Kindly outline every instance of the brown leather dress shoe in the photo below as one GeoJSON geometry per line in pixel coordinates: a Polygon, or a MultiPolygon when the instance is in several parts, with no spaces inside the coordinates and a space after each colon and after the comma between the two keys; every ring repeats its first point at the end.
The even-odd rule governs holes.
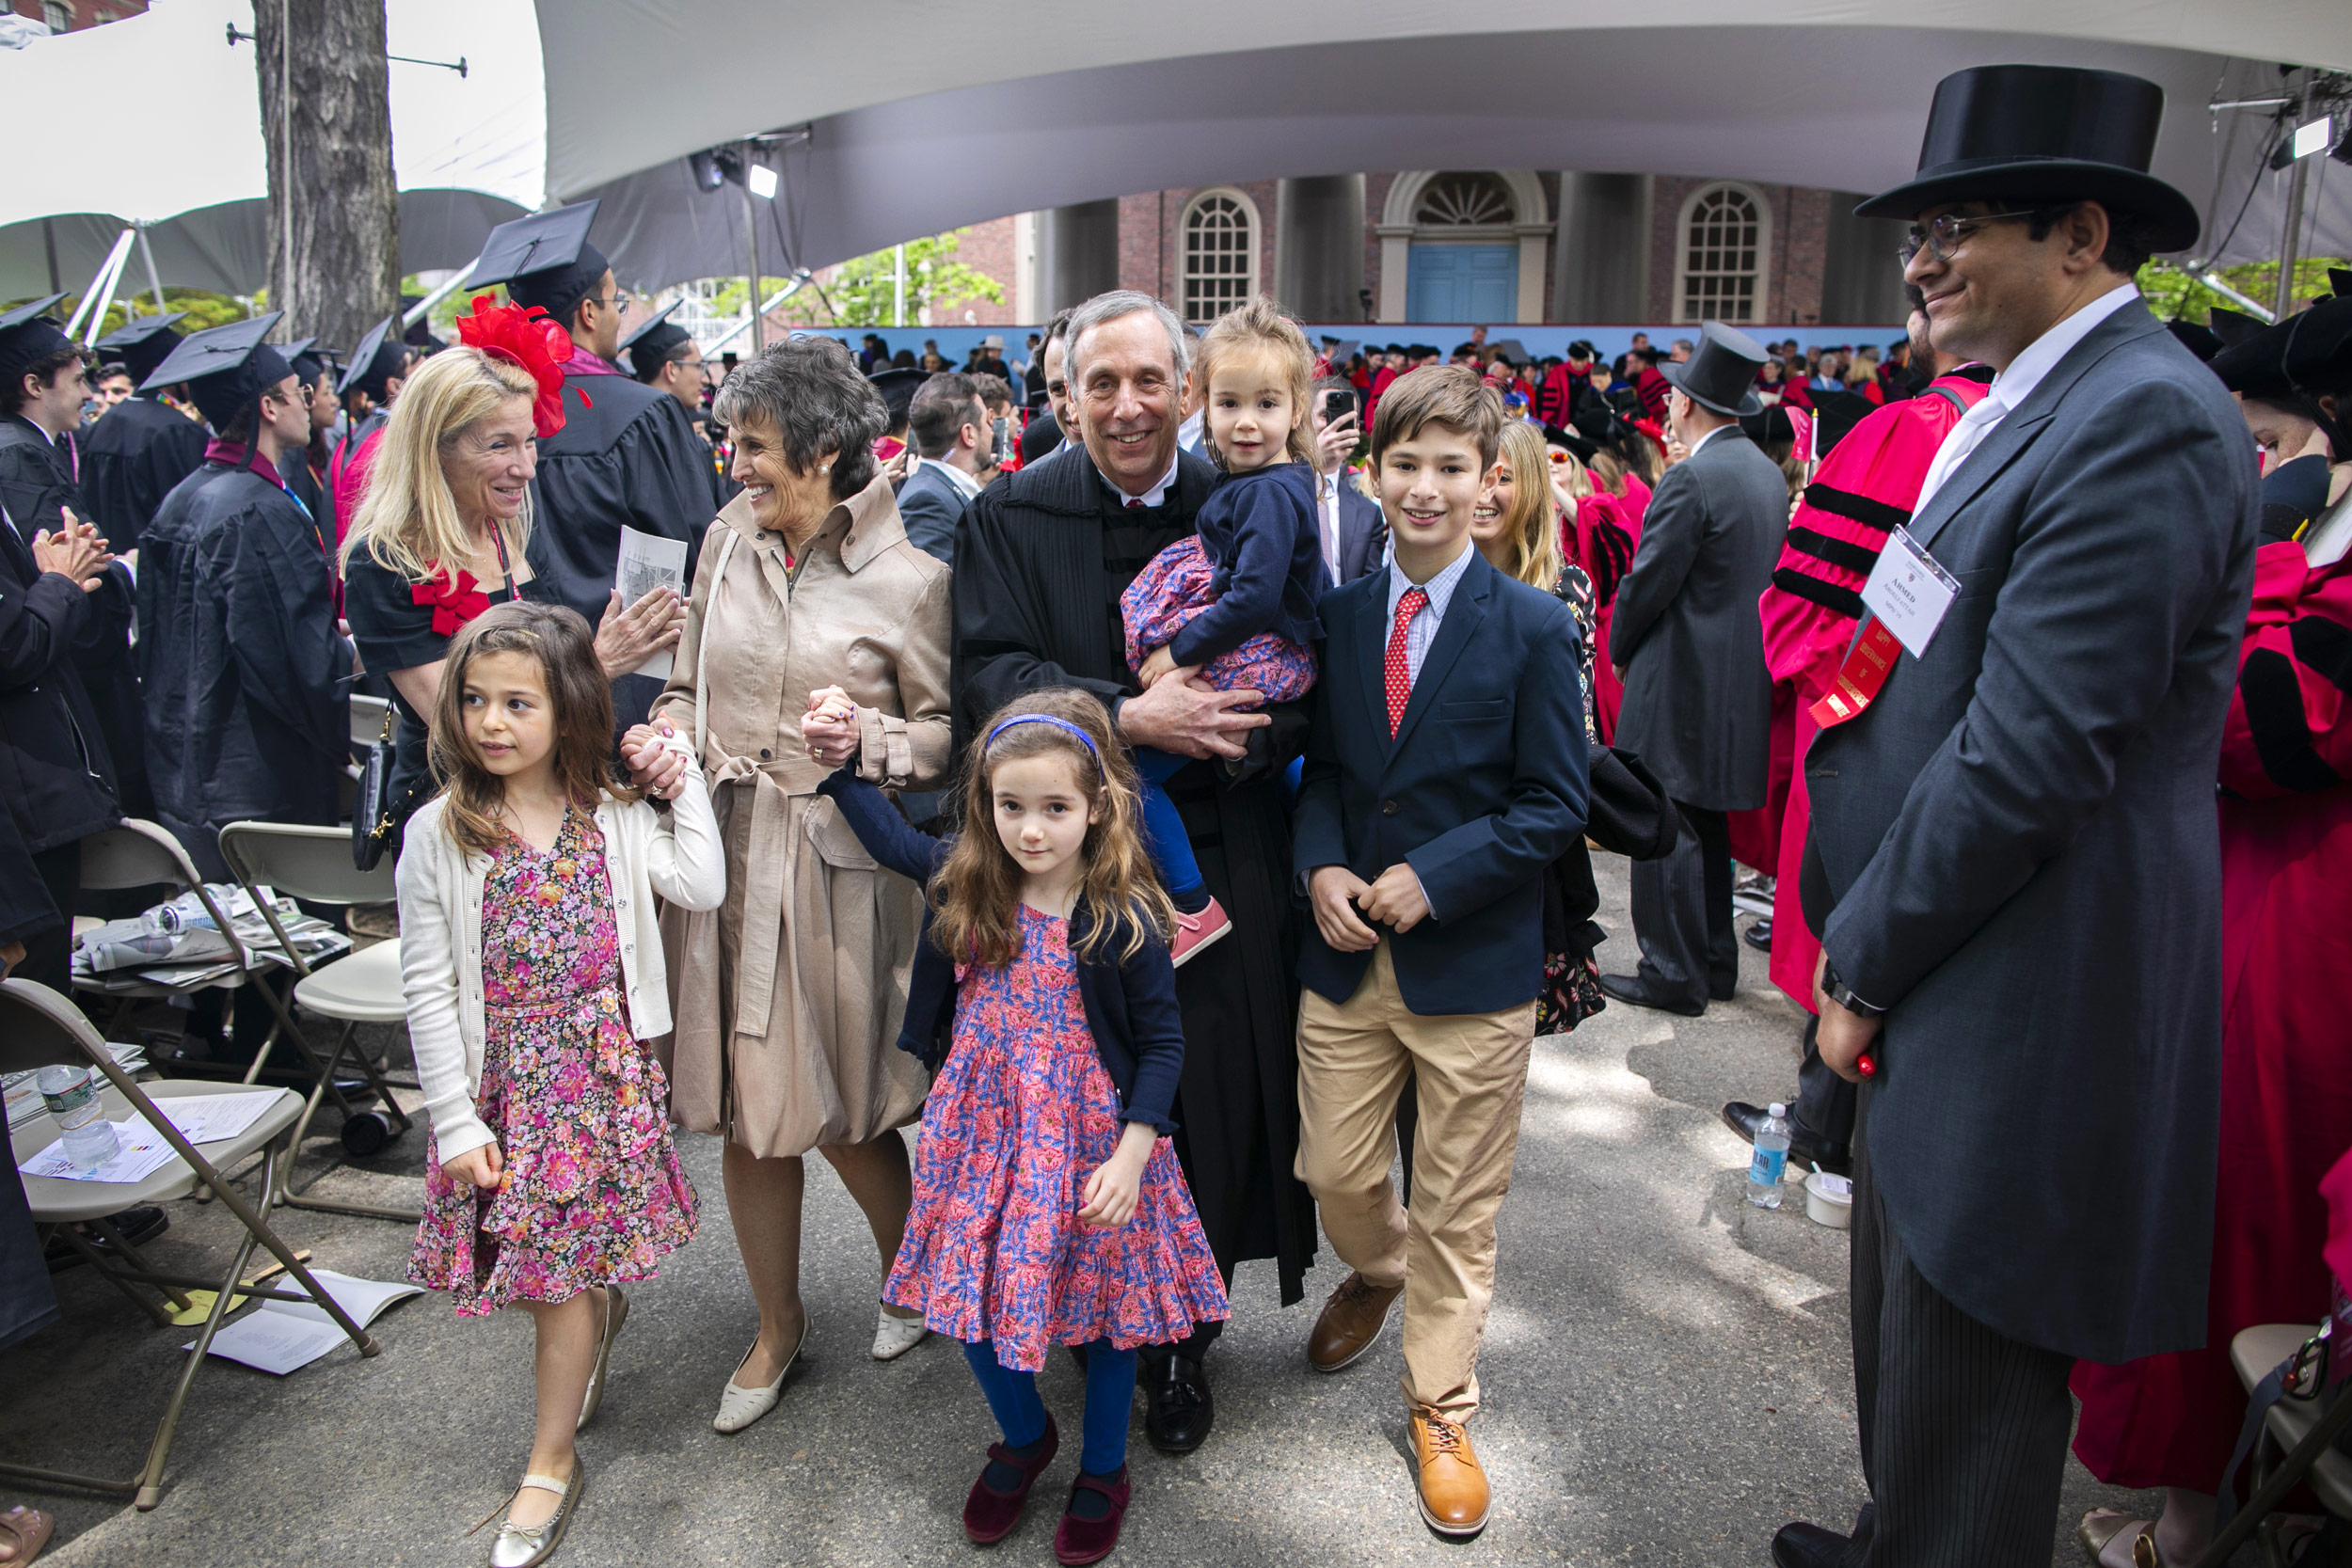
{"type": "Polygon", "coordinates": [[[1447,1419],[1427,1407],[1415,1406],[1410,1418],[1411,1436],[1419,1471],[1417,1500],[1423,1519],[1433,1530],[1454,1538],[1479,1534],[1487,1523],[1491,1501],[1489,1485],[1464,1426],[1447,1419]]]}
{"type": "Polygon", "coordinates": [[[1309,1358],[1312,1369],[1322,1372],[1337,1372],[1361,1358],[1377,1340],[1391,1305],[1402,1292],[1403,1286],[1382,1288],[1371,1284],[1353,1271],[1329,1295],[1310,1338],[1309,1358]]]}

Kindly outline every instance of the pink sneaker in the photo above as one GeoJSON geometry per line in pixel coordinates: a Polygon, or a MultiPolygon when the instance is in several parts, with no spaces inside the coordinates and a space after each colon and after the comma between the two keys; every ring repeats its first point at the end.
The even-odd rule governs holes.
{"type": "Polygon", "coordinates": [[[1171,947],[1171,961],[1173,966],[1182,966],[1206,947],[1220,940],[1232,931],[1231,919],[1219,903],[1213,897],[1205,908],[1196,914],[1176,913],[1176,935],[1171,947]]]}

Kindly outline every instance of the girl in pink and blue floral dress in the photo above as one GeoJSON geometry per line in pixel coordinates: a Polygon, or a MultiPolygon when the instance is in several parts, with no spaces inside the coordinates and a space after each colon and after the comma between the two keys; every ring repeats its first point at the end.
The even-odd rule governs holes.
{"type": "Polygon", "coordinates": [[[1009,1532],[1059,1443],[1034,1380],[1053,1346],[1079,1347],[1088,1369],[1083,1456],[1054,1545],[1060,1563],[1092,1563],[1114,1548],[1129,1499],[1124,1450],[1139,1345],[1176,1342],[1230,1313],[1222,1283],[1167,1133],[1184,1044],[1166,936],[1173,916],[1139,839],[1135,771],[1090,693],[1057,688],[1018,699],[990,721],[966,768],[963,835],[943,843],[914,832],[883,795],[844,768],[819,786],[881,864],[928,884],[930,908],[911,978],[901,1044],[936,1071],[923,1117],[912,1213],[882,1297],[960,1341],[1003,1434],[967,1498],[963,1524],[971,1540],[987,1544],[1009,1532]]]}

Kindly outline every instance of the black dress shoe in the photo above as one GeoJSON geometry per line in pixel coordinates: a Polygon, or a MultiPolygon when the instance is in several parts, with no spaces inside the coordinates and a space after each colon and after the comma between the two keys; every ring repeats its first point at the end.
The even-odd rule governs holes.
{"type": "Polygon", "coordinates": [[[1605,995],[1629,1005],[1666,1011],[1686,1017],[1699,1017],[1705,1012],[1705,1005],[1688,1006],[1668,1002],[1655,997],[1638,976],[1605,974],[1600,977],[1598,984],[1605,995]]]}
{"type": "Polygon", "coordinates": [[[1762,952],[1770,953],[1773,922],[1772,917],[1768,915],[1756,920],[1743,934],[1743,939],[1749,946],[1762,952]]]}
{"type": "MultiPolygon", "coordinates": [[[[1819,1139],[1790,1117],[1790,1159],[1810,1164],[1832,1175],[1851,1176],[1851,1146],[1828,1144],[1819,1139]]],[[[1758,1127],[1769,1114],[1768,1108],[1733,1101],[1723,1107],[1720,1117],[1727,1127],[1752,1146],[1758,1127]]]]}
{"type": "Polygon", "coordinates": [[[1187,1453],[1200,1447],[1209,1433],[1214,1421],[1214,1403],[1203,1362],[1175,1353],[1147,1370],[1146,1436],[1155,1449],[1168,1453],[1187,1453]]]}
{"type": "Polygon", "coordinates": [[[1851,1543],[1851,1538],[1817,1525],[1800,1521],[1784,1526],[1775,1535],[1772,1543],[1772,1557],[1776,1568],[1840,1568],[1851,1543]]]}

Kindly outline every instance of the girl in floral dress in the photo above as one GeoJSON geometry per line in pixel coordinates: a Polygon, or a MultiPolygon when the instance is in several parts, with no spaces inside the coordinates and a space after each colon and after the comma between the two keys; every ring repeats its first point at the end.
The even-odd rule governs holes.
{"type": "MultiPolygon", "coordinates": [[[[1009,1534],[1059,1443],[1033,1377],[1056,1344],[1081,1348],[1087,1370],[1083,1457],[1054,1544],[1060,1563],[1093,1563],[1113,1550],[1130,1497],[1124,1449],[1139,1345],[1178,1341],[1230,1313],[1216,1267],[1169,1142],[1168,1106],[1182,1069],[1184,1045],[1167,936],[1173,915],[1138,833],[1136,770],[1091,694],[1055,688],[1019,698],[991,719],[966,759],[961,837],[942,842],[914,832],[883,794],[843,767],[820,786],[880,863],[929,886],[925,936],[917,946],[900,1043],[937,1072],[923,1117],[913,1210],[883,1300],[922,1312],[930,1328],[959,1340],[1003,1433],[966,1499],[964,1528],[980,1544],[1009,1534]]],[[[858,722],[837,689],[815,692],[803,729],[814,755],[838,766],[855,751],[858,722]]]]}
{"type": "MultiPolygon", "coordinates": [[[[489,1557],[494,1568],[528,1568],[554,1552],[585,1480],[572,1439],[598,1407],[612,1340],[628,1316],[621,1283],[654,1278],[659,1259],[694,1235],[695,1196],[669,1139],[664,1072],[641,1041],[671,1028],[654,896],[692,909],[714,909],[724,894],[723,857],[709,802],[691,762],[667,816],[611,772],[611,693],[585,621],[569,609],[516,602],[489,608],[461,632],[443,665],[429,745],[443,792],[410,819],[398,869],[404,988],[418,1070],[433,1129],[423,1210],[409,1274],[415,1283],[452,1293],[464,1316],[520,1305],[536,1323],[537,1426],[529,1466],[489,1557]]],[[[641,759],[664,743],[639,727],[624,746],[641,759]]]]}

